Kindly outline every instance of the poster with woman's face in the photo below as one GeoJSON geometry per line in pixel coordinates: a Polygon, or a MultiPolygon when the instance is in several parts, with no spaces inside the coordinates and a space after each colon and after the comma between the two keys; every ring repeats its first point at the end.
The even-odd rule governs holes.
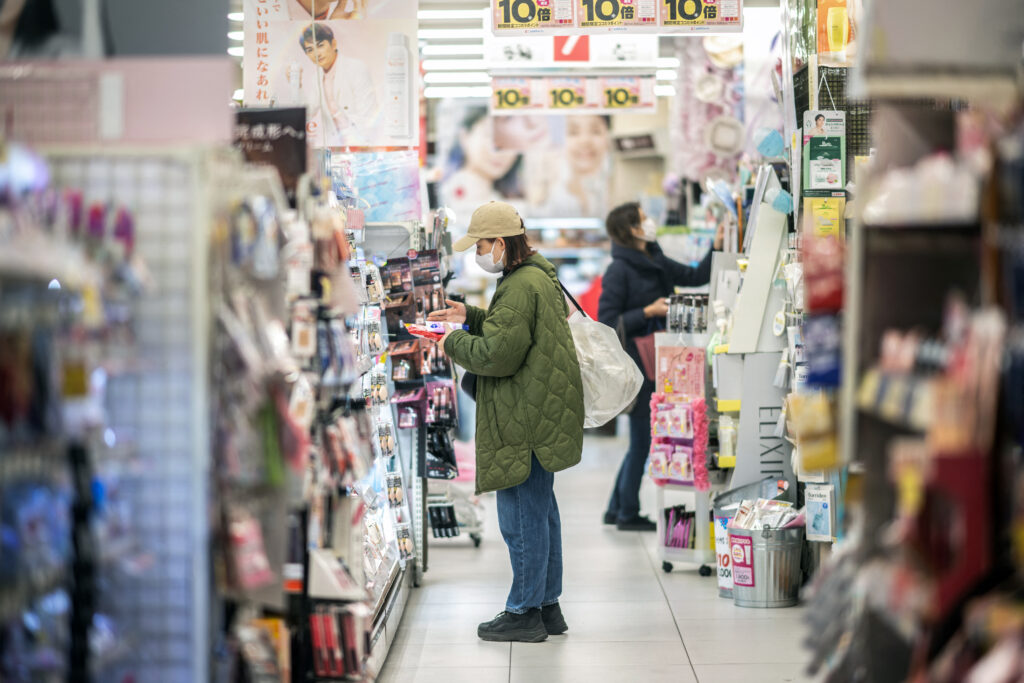
{"type": "Polygon", "coordinates": [[[307,134],[312,147],[367,147],[415,145],[418,138],[418,51],[416,47],[416,3],[410,0],[245,0],[244,77],[244,101],[248,107],[304,106],[307,110],[307,134]]]}
{"type": "Polygon", "coordinates": [[[517,207],[525,218],[604,218],[608,210],[612,159],[609,117],[600,115],[549,116],[543,115],[489,116],[486,102],[443,102],[439,107],[438,150],[445,169],[439,199],[456,212],[457,225],[465,229],[473,209],[492,200],[508,201],[517,207]]]}

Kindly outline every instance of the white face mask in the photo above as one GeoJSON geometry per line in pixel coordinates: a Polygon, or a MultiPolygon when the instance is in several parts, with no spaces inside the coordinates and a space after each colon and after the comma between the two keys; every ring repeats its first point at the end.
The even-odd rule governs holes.
{"type": "Polygon", "coordinates": [[[653,219],[647,216],[642,223],[641,226],[643,233],[642,238],[648,242],[655,242],[657,235],[657,225],[653,219]]]}
{"type": "Polygon", "coordinates": [[[500,258],[496,262],[493,256],[493,245],[492,250],[483,254],[476,254],[475,258],[478,265],[486,272],[494,274],[502,272],[505,266],[504,257],[504,249],[500,258]]]}

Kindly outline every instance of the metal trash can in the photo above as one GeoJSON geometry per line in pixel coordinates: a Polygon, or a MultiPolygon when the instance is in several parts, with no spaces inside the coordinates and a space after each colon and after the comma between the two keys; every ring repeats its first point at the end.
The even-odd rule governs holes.
{"type": "Polygon", "coordinates": [[[801,560],[804,527],[754,530],[740,529],[729,529],[729,541],[734,583],[733,594],[735,604],[740,607],[775,608],[794,606],[798,603],[800,587],[802,583],[801,560]]]}
{"type": "Polygon", "coordinates": [[[715,550],[719,591],[719,597],[733,599],[733,579],[728,526],[736,511],[736,507],[744,500],[754,500],[762,498],[792,501],[789,490],[776,494],[779,479],[768,477],[762,480],[724,492],[715,497],[713,505],[715,550]]]}

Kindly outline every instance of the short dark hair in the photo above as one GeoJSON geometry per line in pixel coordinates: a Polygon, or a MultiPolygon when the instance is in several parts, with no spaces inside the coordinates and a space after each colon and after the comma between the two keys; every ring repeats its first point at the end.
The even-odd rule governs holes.
{"type": "Polygon", "coordinates": [[[606,219],[606,230],[613,243],[635,249],[636,239],[633,233],[633,229],[641,224],[640,211],[640,204],[636,202],[629,202],[614,208],[608,215],[606,219]]]}
{"type": "Polygon", "coordinates": [[[328,25],[314,22],[307,27],[303,32],[300,38],[299,44],[304,50],[307,43],[312,43],[314,46],[321,41],[326,41],[330,42],[335,40],[335,36],[332,30],[328,25]]]}
{"type": "Polygon", "coordinates": [[[815,123],[817,123],[818,119],[822,119],[823,121],[826,119],[825,115],[821,114],[818,114],[814,119],[815,123]]]}

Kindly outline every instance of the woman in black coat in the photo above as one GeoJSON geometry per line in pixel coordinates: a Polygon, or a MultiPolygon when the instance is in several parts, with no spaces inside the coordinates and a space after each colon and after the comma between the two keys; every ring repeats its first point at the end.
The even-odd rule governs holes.
{"type": "MultiPolygon", "coordinates": [[[[599,303],[599,321],[614,328],[621,326],[625,332],[627,353],[643,368],[634,339],[665,329],[668,306],[667,297],[673,293],[675,286],[693,287],[708,284],[711,271],[711,255],[710,251],[696,268],[686,266],[666,257],[656,241],[656,226],[637,203],[627,203],[612,210],[606,220],[606,229],[612,241],[612,262],[602,280],[602,291],[599,303]]],[[[630,445],[618,473],[615,485],[604,519],[605,524],[616,524],[619,530],[655,530],[655,522],[639,515],[639,491],[651,444],[650,401],[656,383],[646,377],[630,417],[630,445]]],[[[714,249],[720,249],[723,237],[721,229],[715,239],[714,249]]]]}

